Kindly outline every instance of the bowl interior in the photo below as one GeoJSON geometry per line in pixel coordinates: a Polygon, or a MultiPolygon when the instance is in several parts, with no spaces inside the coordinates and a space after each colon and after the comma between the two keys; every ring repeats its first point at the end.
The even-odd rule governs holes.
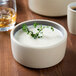
{"type": "Polygon", "coordinates": [[[36,23],[49,26],[52,26],[62,32],[63,36],[65,35],[65,31],[66,31],[61,25],[55,22],[51,21],[43,20],[44,21],[40,20],[33,20],[29,21],[26,21],[21,23],[16,26],[13,32],[13,35],[19,30],[21,29],[23,24],[29,25],[27,26],[33,25],[34,22],[38,22],[36,23]]]}
{"type": "MultiPolygon", "coordinates": [[[[42,20],[36,19],[38,20],[31,20],[20,23],[12,30],[11,34],[13,38],[16,42],[17,43],[20,45],[21,45],[15,38],[15,36],[14,36],[17,31],[21,29],[23,24],[29,25],[27,26],[33,25],[34,22],[38,22],[36,23],[44,25],[52,26],[57,29],[61,32],[63,36],[61,41],[58,43],[60,43],[64,42],[67,38],[67,33],[64,27],[57,23],[52,21],[46,20],[42,20]]],[[[56,45],[58,45],[57,43],[56,45]]],[[[23,46],[23,45],[22,44],[22,46],[23,46]]],[[[24,45],[24,47],[25,47],[25,46],[24,45]]],[[[52,46],[51,45],[51,47],[52,47],[52,46]]]]}

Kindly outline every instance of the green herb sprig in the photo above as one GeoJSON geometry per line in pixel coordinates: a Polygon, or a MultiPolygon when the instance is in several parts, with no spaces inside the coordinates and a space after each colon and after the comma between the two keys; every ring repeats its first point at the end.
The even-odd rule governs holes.
{"type": "Polygon", "coordinates": [[[39,24],[35,22],[34,23],[33,25],[35,29],[39,24]]]}
{"type": "Polygon", "coordinates": [[[54,29],[51,25],[51,30],[54,31],[54,29]]]}
{"type": "MultiPolygon", "coordinates": [[[[42,29],[49,28],[48,26],[42,26],[41,24],[40,28],[39,26],[37,30],[38,32],[34,34],[33,32],[29,30],[26,24],[23,24],[22,29],[22,30],[28,34],[35,39],[44,37],[41,35],[41,36],[39,35],[44,33],[42,31],[44,30],[42,29]]],[[[33,25],[35,29],[39,24],[35,22],[33,25]]],[[[54,29],[51,25],[51,30],[54,31],[54,29]]]]}

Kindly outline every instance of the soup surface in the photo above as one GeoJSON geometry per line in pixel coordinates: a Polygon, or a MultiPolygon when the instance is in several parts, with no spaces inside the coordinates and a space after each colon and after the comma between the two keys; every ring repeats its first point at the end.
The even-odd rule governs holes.
{"type": "MultiPolygon", "coordinates": [[[[61,41],[63,38],[63,34],[61,33],[62,32],[57,29],[55,27],[53,32],[50,28],[47,28],[43,29],[42,33],[43,31],[43,36],[44,37],[35,39],[33,38],[21,29],[15,33],[15,38],[20,44],[31,47],[45,47],[54,45],[61,41]]],[[[33,31],[35,34],[37,31],[37,29],[39,26],[36,28],[33,27],[33,25],[29,26],[28,25],[29,30],[33,31]]],[[[44,26],[46,25],[41,25],[44,26]]]]}

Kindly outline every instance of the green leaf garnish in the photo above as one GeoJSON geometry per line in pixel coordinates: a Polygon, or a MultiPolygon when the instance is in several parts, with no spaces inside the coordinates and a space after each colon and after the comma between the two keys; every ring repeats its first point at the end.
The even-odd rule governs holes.
{"type": "Polygon", "coordinates": [[[23,23],[22,30],[26,32],[27,30],[27,26],[28,25],[24,24],[23,23]]]}
{"type": "MultiPolygon", "coordinates": [[[[50,26],[42,26],[41,24],[41,26],[37,28],[38,32],[34,34],[33,31],[30,31],[25,23],[24,25],[23,23],[22,30],[28,34],[35,39],[40,38],[44,37],[43,36],[43,29],[48,28],[50,27],[50,26]],[[40,35],[41,35],[41,36],[40,37],[40,35]]],[[[35,22],[33,25],[35,29],[39,24],[35,22]]],[[[51,25],[51,29],[53,32],[54,30],[54,29],[51,25]]]]}
{"type": "Polygon", "coordinates": [[[34,34],[33,32],[31,35],[34,39],[38,38],[39,34],[39,33],[34,34]]]}
{"type": "Polygon", "coordinates": [[[42,27],[42,25],[37,29],[40,33],[45,27],[46,26],[42,27]]]}
{"type": "Polygon", "coordinates": [[[51,25],[51,30],[54,31],[54,29],[51,25]]]}
{"type": "Polygon", "coordinates": [[[39,24],[35,22],[33,25],[35,29],[39,24]]]}
{"type": "Polygon", "coordinates": [[[38,38],[42,38],[42,36],[38,36],[38,38]]]}
{"type": "Polygon", "coordinates": [[[23,24],[22,29],[25,33],[26,31],[28,35],[30,31],[29,30],[26,24],[23,24]]]}

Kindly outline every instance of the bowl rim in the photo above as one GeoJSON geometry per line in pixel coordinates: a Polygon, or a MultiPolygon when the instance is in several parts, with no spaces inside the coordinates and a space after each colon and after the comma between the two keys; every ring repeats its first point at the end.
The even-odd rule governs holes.
{"type": "Polygon", "coordinates": [[[69,9],[71,12],[76,13],[76,11],[72,9],[72,7],[76,7],[76,2],[73,2],[69,4],[68,3],[67,10],[68,8],[67,13],[69,9]]]}
{"type": "Polygon", "coordinates": [[[56,22],[48,20],[40,19],[32,19],[34,20],[30,20],[24,21],[18,24],[14,27],[10,33],[11,39],[12,40],[13,39],[15,43],[19,45],[20,46],[26,48],[24,47],[28,48],[39,49],[51,48],[56,47],[62,44],[63,43],[65,43],[63,42],[67,40],[67,32],[64,27],[60,24],[56,22]],[[21,25],[28,22],[32,22],[33,21],[43,21],[55,24],[63,29],[64,33],[63,39],[56,44],[50,46],[44,47],[34,47],[26,46],[22,44],[20,44],[20,42],[16,40],[13,34],[15,29],[21,25]]]}

